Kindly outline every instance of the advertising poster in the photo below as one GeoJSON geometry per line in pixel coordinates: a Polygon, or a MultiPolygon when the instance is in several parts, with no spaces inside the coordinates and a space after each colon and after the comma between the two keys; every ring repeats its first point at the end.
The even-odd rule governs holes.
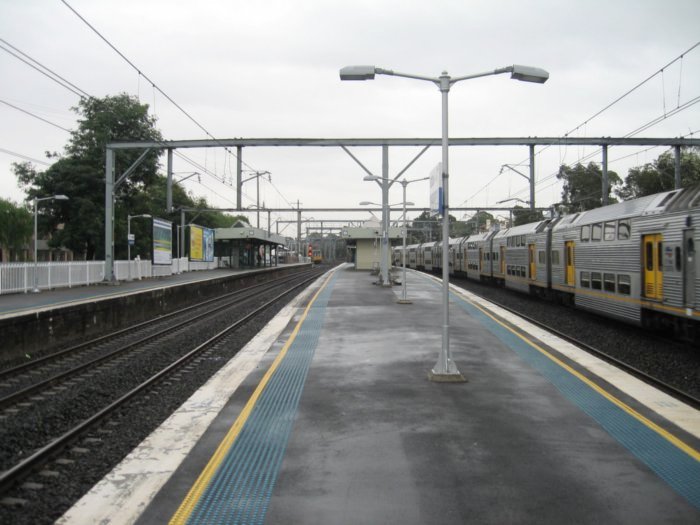
{"type": "Polygon", "coordinates": [[[203,228],[199,226],[193,225],[189,226],[190,239],[190,243],[189,257],[190,261],[203,261],[203,228]]]}
{"type": "Polygon", "coordinates": [[[172,223],[161,219],[153,218],[153,264],[171,265],[172,261],[172,223]]]}
{"type": "Polygon", "coordinates": [[[214,259],[214,242],[215,238],[213,229],[205,228],[203,230],[203,260],[207,262],[212,262],[214,259]]]}

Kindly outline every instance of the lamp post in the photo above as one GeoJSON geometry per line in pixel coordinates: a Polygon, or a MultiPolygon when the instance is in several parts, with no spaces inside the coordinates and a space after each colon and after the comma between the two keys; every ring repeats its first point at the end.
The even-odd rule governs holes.
{"type": "Polygon", "coordinates": [[[130,223],[132,218],[149,218],[153,217],[149,214],[141,214],[137,215],[127,215],[127,250],[128,272],[128,280],[130,281],[132,280],[131,271],[131,263],[130,248],[132,239],[131,236],[130,223]]]}
{"type": "Polygon", "coordinates": [[[39,293],[40,291],[38,287],[38,263],[37,265],[38,247],[37,245],[38,241],[38,226],[37,228],[38,220],[38,202],[49,200],[70,200],[67,196],[62,194],[58,194],[49,197],[39,198],[34,198],[33,206],[34,208],[34,280],[34,286],[32,290],[33,293],[39,293]]]}
{"type": "Polygon", "coordinates": [[[340,80],[371,80],[378,74],[395,76],[432,82],[437,85],[442,95],[442,155],[443,217],[443,258],[442,272],[443,284],[443,313],[442,344],[440,353],[436,364],[429,374],[429,378],[434,381],[465,381],[451,358],[449,344],[449,218],[448,181],[449,174],[448,163],[448,96],[451,86],[457,82],[481,77],[506,73],[510,73],[512,79],[530,82],[545,83],[549,76],[548,72],[539,68],[517,65],[513,65],[489,71],[452,78],[447,72],[443,72],[439,77],[431,77],[397,72],[372,66],[348,66],[340,69],[340,80]]]}

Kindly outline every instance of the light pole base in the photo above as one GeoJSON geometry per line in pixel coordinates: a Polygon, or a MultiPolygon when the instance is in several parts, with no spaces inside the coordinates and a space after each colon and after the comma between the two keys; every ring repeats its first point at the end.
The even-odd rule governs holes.
{"type": "Polygon", "coordinates": [[[400,299],[396,301],[398,305],[399,304],[413,304],[413,302],[411,300],[407,299],[400,299]]]}
{"type": "Polygon", "coordinates": [[[434,370],[430,370],[428,374],[429,380],[433,382],[448,383],[463,383],[468,381],[460,372],[452,373],[438,373],[434,370]]]}

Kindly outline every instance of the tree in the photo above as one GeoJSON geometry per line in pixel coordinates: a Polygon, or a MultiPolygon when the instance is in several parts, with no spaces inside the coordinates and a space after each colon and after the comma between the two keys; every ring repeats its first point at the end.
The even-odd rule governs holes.
{"type": "Polygon", "coordinates": [[[11,201],[0,198],[0,248],[5,248],[11,250],[19,250],[25,247],[32,237],[33,233],[33,216],[31,212],[24,207],[17,205],[11,201]]]}
{"type": "MultiPolygon", "coordinates": [[[[14,164],[13,169],[19,181],[26,188],[28,199],[56,194],[66,194],[70,200],[45,206],[44,211],[47,219],[43,225],[42,232],[55,232],[58,224],[64,224],[64,228],[51,237],[50,245],[64,245],[78,255],[90,259],[104,257],[104,182],[105,146],[107,142],[123,140],[137,141],[142,140],[161,141],[162,136],[155,126],[156,119],[148,114],[148,105],[139,103],[137,99],[124,93],[113,97],[82,99],[77,108],[72,108],[82,117],[78,122],[78,129],[72,132],[64,154],[45,171],[39,172],[29,163],[14,164]]],[[[132,209],[131,200],[137,198],[138,193],[157,181],[158,151],[150,153],[134,172],[128,177],[115,193],[115,209],[132,209]]],[[[143,153],[137,150],[120,152],[116,157],[115,173],[121,174],[143,153]]]]}
{"type": "MultiPolygon", "coordinates": [[[[410,223],[407,238],[408,244],[413,244],[440,240],[442,237],[442,218],[438,216],[432,216],[430,212],[424,211],[410,223]]],[[[464,236],[465,227],[463,223],[458,222],[454,216],[449,215],[450,237],[464,236]]]]}
{"type": "Polygon", "coordinates": [[[476,234],[480,232],[486,231],[495,220],[495,218],[492,214],[485,211],[479,211],[466,222],[465,235],[469,235],[476,234]]]}
{"type": "MultiPolygon", "coordinates": [[[[573,168],[563,164],[558,171],[557,178],[564,181],[561,204],[565,206],[569,212],[584,211],[603,206],[602,191],[602,169],[596,164],[592,162],[585,167],[578,162],[573,168]]],[[[608,192],[614,189],[622,183],[620,178],[614,171],[608,171],[608,192]]],[[[610,193],[608,193],[609,202],[616,202],[615,198],[610,198],[610,193]]]]}
{"type": "Polygon", "coordinates": [[[533,211],[528,208],[524,208],[516,205],[512,210],[513,214],[513,226],[518,226],[524,224],[541,221],[544,217],[541,211],[533,211]]]}
{"type": "MultiPolygon", "coordinates": [[[[629,170],[623,186],[616,192],[619,197],[626,200],[671,190],[675,188],[675,155],[670,152],[664,152],[655,161],[629,170]]],[[[700,148],[692,148],[684,149],[681,154],[681,186],[685,187],[700,183],[700,148]]]]}

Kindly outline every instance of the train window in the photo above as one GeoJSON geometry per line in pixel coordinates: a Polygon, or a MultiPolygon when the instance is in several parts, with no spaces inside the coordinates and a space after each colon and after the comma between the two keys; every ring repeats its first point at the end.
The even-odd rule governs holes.
{"type": "Polygon", "coordinates": [[[645,243],[645,251],[646,271],[652,271],[653,267],[653,244],[650,240],[645,243]]]}
{"type": "Polygon", "coordinates": [[[621,274],[617,276],[617,285],[618,293],[628,295],[630,295],[631,289],[631,279],[629,275],[621,274]]]}
{"type": "Polygon", "coordinates": [[[604,224],[604,240],[606,241],[610,241],[615,239],[615,226],[616,226],[615,222],[607,222],[605,223],[604,224]]]}
{"type": "Polygon", "coordinates": [[[604,290],[610,292],[615,292],[615,275],[610,273],[605,273],[604,276],[603,282],[604,286],[604,290]]]}
{"type": "Polygon", "coordinates": [[[521,267],[521,276],[524,277],[527,275],[526,271],[526,267],[522,266],[521,267]]]}
{"type": "Polygon", "coordinates": [[[590,235],[590,226],[586,225],[581,227],[581,241],[589,241],[590,235]]]}
{"type": "Polygon", "coordinates": [[[544,250],[540,250],[539,252],[538,250],[538,263],[541,264],[545,264],[546,262],[546,254],[544,250]]]}
{"type": "Polygon", "coordinates": [[[591,287],[592,289],[601,290],[601,273],[597,272],[592,272],[591,275],[591,287]]]}
{"type": "Polygon", "coordinates": [[[580,274],[580,286],[583,288],[589,288],[590,286],[590,272],[586,272],[582,271],[580,274]]]}
{"type": "Polygon", "coordinates": [[[591,236],[591,240],[594,241],[600,241],[602,236],[602,225],[599,223],[592,225],[591,236]]]}
{"type": "Polygon", "coordinates": [[[494,261],[498,261],[499,255],[498,257],[498,252],[492,252],[493,257],[492,257],[494,261]]]}
{"type": "Polygon", "coordinates": [[[559,265],[560,263],[560,254],[558,250],[552,250],[551,253],[552,265],[559,265]]]}
{"type": "Polygon", "coordinates": [[[627,240],[630,238],[631,230],[631,220],[619,220],[618,223],[618,231],[617,236],[618,240],[627,240]]]}
{"type": "Polygon", "coordinates": [[[681,252],[681,248],[676,246],[675,251],[675,271],[680,272],[682,268],[681,252]]]}
{"type": "Polygon", "coordinates": [[[521,235],[523,236],[520,236],[521,246],[525,246],[526,242],[525,239],[525,235],[521,235]]]}

